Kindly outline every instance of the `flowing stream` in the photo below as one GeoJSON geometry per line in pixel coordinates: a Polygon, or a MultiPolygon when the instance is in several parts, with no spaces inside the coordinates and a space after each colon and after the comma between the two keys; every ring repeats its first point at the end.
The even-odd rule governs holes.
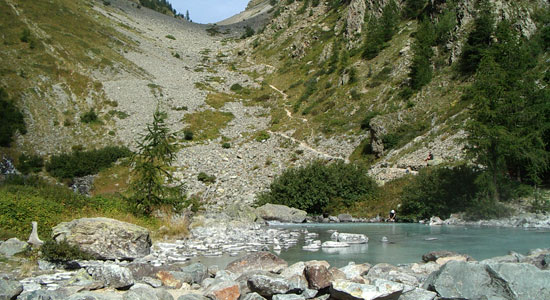
{"type": "MultiPolygon", "coordinates": [[[[550,248],[550,230],[492,227],[456,226],[430,226],[418,224],[375,224],[353,223],[340,223],[338,224],[290,224],[272,225],[272,227],[286,229],[290,231],[298,231],[302,233],[296,246],[274,252],[290,264],[300,261],[315,260],[327,260],[332,266],[339,267],[346,266],[348,262],[377,264],[382,263],[399,264],[420,262],[424,253],[437,250],[448,250],[468,254],[478,261],[496,256],[507,255],[511,250],[525,255],[529,250],[539,248],[550,248]],[[323,248],[313,252],[302,250],[305,229],[310,233],[319,233],[318,240],[329,241],[333,230],[343,233],[359,233],[367,235],[369,239],[368,244],[356,244],[346,248],[323,248]],[[383,237],[387,238],[388,242],[381,242],[383,237]]],[[[223,257],[203,257],[196,259],[208,265],[215,264],[223,268],[237,257],[221,256],[223,257]]]]}

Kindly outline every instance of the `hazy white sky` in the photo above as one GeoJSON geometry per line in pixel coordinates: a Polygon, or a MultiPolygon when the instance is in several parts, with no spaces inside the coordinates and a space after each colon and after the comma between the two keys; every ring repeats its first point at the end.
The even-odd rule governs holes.
{"type": "Polygon", "coordinates": [[[168,0],[172,5],[172,6],[177,12],[185,15],[185,11],[189,10],[191,20],[196,23],[214,23],[223,20],[244,10],[250,0],[168,0]]]}

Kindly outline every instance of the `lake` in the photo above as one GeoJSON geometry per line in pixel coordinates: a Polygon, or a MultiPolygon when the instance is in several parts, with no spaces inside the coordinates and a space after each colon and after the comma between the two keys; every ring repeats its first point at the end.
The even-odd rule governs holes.
{"type": "MultiPolygon", "coordinates": [[[[346,266],[348,262],[377,264],[382,263],[399,264],[420,262],[422,255],[428,252],[438,250],[448,250],[467,254],[478,260],[505,255],[511,250],[525,255],[529,250],[537,248],[550,248],[550,230],[533,230],[514,228],[462,226],[430,226],[419,224],[399,224],[332,223],[328,224],[291,224],[271,225],[276,228],[282,228],[292,231],[305,231],[317,233],[322,242],[330,240],[332,230],[344,233],[359,233],[367,235],[369,239],[368,244],[355,244],[348,248],[330,249],[321,249],[315,252],[303,251],[304,239],[302,233],[298,245],[276,254],[290,264],[300,261],[315,260],[327,260],[332,266],[339,267],[346,266]],[[388,237],[389,243],[382,243],[381,238],[388,237]]],[[[196,259],[208,265],[216,264],[222,268],[237,257],[221,256],[223,257],[203,257],[196,259]]]]}

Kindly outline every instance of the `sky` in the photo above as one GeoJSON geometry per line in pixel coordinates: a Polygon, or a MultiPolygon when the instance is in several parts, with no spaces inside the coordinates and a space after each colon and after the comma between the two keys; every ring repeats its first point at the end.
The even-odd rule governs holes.
{"type": "Polygon", "coordinates": [[[244,11],[247,5],[250,0],[168,0],[172,5],[173,8],[179,13],[185,15],[186,11],[189,10],[190,18],[193,22],[205,24],[210,23],[214,23],[221,21],[238,13],[244,11]]]}

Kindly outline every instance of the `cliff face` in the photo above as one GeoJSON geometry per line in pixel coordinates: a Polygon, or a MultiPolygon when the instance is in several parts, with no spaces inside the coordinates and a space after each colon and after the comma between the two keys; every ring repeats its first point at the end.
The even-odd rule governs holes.
{"type": "MultiPolygon", "coordinates": [[[[413,46],[418,25],[415,19],[399,19],[394,36],[382,44],[380,53],[372,59],[366,59],[360,55],[369,39],[369,20],[384,18],[384,9],[391,1],[352,1],[318,2],[317,6],[305,1],[281,1],[274,7],[271,20],[260,33],[249,39],[243,46],[250,60],[255,63],[273,66],[278,70],[274,75],[266,75],[266,81],[289,94],[286,103],[298,115],[307,120],[304,126],[297,128],[293,125],[279,126],[312,143],[328,137],[342,141],[347,140],[344,156],[371,164],[371,171],[382,183],[425,166],[424,158],[431,150],[441,163],[463,161],[464,122],[467,118],[468,104],[460,100],[464,90],[469,84],[469,78],[457,78],[454,68],[480,8],[478,1],[459,1],[454,5],[448,1],[427,1],[422,11],[436,24],[449,11],[453,17],[448,40],[442,46],[432,47],[435,54],[432,60],[433,78],[430,83],[405,100],[400,93],[409,83],[409,73],[414,53],[413,46]]],[[[527,38],[538,29],[533,16],[539,9],[548,7],[548,0],[533,1],[489,1],[496,21],[509,20],[517,31],[527,38]]],[[[395,1],[398,10],[402,13],[407,1],[395,1]]]]}

